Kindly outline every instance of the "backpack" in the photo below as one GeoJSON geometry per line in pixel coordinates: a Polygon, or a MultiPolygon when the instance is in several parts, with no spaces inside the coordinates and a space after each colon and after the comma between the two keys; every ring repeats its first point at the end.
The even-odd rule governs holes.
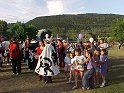
{"type": "Polygon", "coordinates": [[[20,57],[20,52],[19,47],[17,43],[11,43],[9,46],[10,52],[10,56],[11,58],[15,58],[20,57]]]}

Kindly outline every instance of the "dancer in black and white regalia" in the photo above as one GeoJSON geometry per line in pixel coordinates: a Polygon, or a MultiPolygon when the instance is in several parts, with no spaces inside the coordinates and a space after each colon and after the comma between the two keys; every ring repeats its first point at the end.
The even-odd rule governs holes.
{"type": "Polygon", "coordinates": [[[48,83],[52,83],[52,79],[51,76],[54,76],[58,74],[59,72],[59,70],[57,66],[58,60],[54,47],[50,44],[49,45],[49,41],[48,40],[44,40],[45,46],[40,56],[39,57],[39,58],[35,71],[37,73],[40,75],[44,76],[44,78],[47,84],[48,83]]]}
{"type": "Polygon", "coordinates": [[[32,39],[29,45],[29,52],[28,61],[28,65],[30,70],[33,71],[35,70],[37,64],[37,60],[35,58],[35,54],[36,50],[35,50],[38,45],[37,41],[34,39],[32,39]]]}

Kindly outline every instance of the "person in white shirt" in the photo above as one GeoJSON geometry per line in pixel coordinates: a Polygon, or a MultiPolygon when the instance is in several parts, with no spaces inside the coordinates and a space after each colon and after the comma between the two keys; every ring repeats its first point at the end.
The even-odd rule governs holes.
{"type": "Polygon", "coordinates": [[[109,45],[104,39],[100,39],[100,45],[99,46],[100,50],[105,49],[106,49],[106,54],[108,54],[108,51],[109,45]]]}
{"type": "Polygon", "coordinates": [[[10,41],[5,40],[5,41],[2,42],[2,46],[4,50],[4,56],[3,54],[4,60],[4,62],[7,61],[7,65],[10,65],[9,58],[10,60],[9,53],[9,49],[10,41]]]}
{"type": "Polygon", "coordinates": [[[79,48],[75,50],[75,54],[76,56],[74,58],[74,62],[76,66],[75,67],[75,86],[71,89],[75,89],[78,88],[78,73],[80,73],[80,77],[82,78],[84,73],[84,65],[81,64],[81,65],[77,63],[84,62],[84,60],[86,60],[85,56],[83,55],[81,55],[81,49],[79,48]]]}

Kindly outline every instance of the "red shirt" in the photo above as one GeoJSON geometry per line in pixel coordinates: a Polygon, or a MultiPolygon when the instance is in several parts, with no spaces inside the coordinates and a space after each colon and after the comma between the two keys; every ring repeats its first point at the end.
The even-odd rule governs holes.
{"type": "Polygon", "coordinates": [[[20,56],[20,51],[16,43],[11,43],[9,46],[10,53],[10,57],[13,58],[21,57],[20,56]]]}
{"type": "Polygon", "coordinates": [[[37,53],[35,54],[40,55],[41,54],[43,50],[39,47],[37,49],[37,53]]]}

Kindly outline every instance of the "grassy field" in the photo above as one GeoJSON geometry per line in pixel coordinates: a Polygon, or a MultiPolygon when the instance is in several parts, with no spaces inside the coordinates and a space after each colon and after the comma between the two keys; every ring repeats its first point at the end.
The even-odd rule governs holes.
{"type": "Polygon", "coordinates": [[[119,50],[117,49],[110,49],[109,52],[109,61],[110,67],[108,76],[107,81],[108,83],[106,87],[102,88],[98,88],[90,90],[87,90],[85,91],[80,88],[75,90],[72,90],[73,84],[66,84],[66,80],[64,79],[64,75],[62,73],[54,77],[53,78],[53,83],[51,84],[46,84],[42,81],[38,81],[38,76],[28,70],[26,65],[24,62],[22,65],[22,74],[17,76],[12,74],[11,66],[7,66],[4,64],[3,72],[0,72],[0,93],[68,93],[66,92],[71,93],[124,93],[124,49],[119,50]]]}

